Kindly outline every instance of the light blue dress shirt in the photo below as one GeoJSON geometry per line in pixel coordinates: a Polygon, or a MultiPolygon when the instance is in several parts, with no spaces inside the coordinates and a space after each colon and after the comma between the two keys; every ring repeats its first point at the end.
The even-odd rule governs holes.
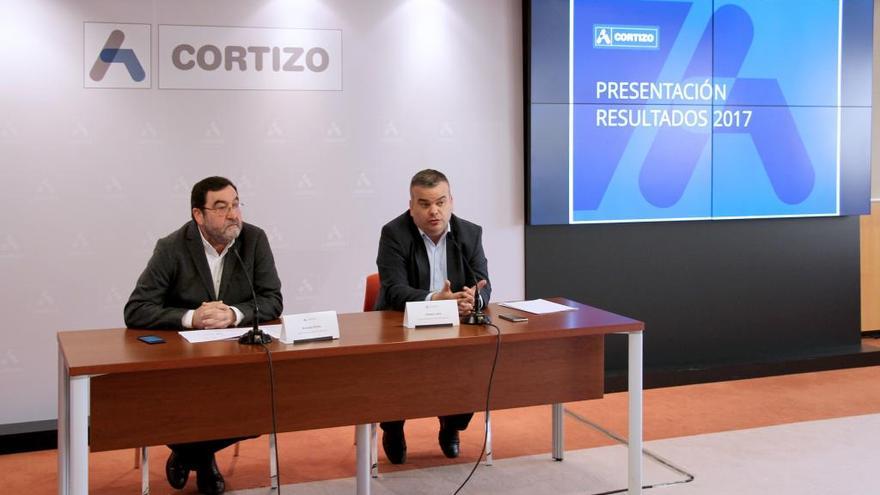
{"type": "Polygon", "coordinates": [[[425,300],[431,300],[432,295],[442,290],[448,277],[447,274],[447,236],[452,227],[448,224],[445,232],[436,244],[430,238],[425,232],[419,229],[420,233],[425,245],[427,253],[430,269],[430,278],[429,293],[425,300]]]}

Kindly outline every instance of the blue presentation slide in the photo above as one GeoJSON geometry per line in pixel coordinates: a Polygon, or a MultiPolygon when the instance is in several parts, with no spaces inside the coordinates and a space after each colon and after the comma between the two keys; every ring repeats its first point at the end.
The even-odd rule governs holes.
{"type": "Polygon", "coordinates": [[[692,0],[572,0],[569,37],[569,223],[783,216],[836,215],[840,213],[841,43],[842,7],[837,0],[692,0]]]}

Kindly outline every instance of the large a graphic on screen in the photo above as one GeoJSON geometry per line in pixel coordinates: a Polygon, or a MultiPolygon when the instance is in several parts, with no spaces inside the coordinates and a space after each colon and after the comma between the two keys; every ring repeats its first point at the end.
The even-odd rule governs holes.
{"type": "Polygon", "coordinates": [[[837,128],[839,9],[837,2],[816,2],[813,9],[798,9],[795,1],[754,2],[726,1],[713,2],[592,1],[574,2],[572,40],[572,105],[571,206],[572,221],[837,213],[837,128]]]}
{"type": "Polygon", "coordinates": [[[568,153],[568,223],[840,214],[841,97],[842,5],[835,0],[705,0],[683,1],[635,0],[571,0],[569,16],[568,153]]]}

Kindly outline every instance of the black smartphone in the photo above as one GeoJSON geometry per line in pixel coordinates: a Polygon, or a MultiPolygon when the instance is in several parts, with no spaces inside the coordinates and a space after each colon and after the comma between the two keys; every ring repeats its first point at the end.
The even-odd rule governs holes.
{"type": "Polygon", "coordinates": [[[158,344],[166,342],[164,338],[154,335],[146,335],[138,337],[138,340],[148,344],[158,344]]]}
{"type": "Polygon", "coordinates": [[[513,322],[527,322],[528,318],[521,316],[514,315],[510,314],[499,314],[499,317],[505,320],[507,320],[513,322]]]}

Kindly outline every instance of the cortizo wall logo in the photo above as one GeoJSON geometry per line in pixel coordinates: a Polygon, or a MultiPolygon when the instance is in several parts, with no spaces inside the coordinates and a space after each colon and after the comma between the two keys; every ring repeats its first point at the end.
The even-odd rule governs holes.
{"type": "Polygon", "coordinates": [[[151,87],[150,69],[151,51],[151,26],[147,24],[120,24],[96,22],[84,22],[84,52],[83,56],[84,88],[139,88],[146,89],[151,87]]]}
{"type": "MultiPolygon", "coordinates": [[[[312,90],[342,91],[342,31],[333,29],[301,29],[201,26],[159,24],[157,37],[158,85],[159,89],[312,90]]],[[[84,86],[91,88],[151,88],[150,70],[152,57],[151,24],[119,24],[96,22],[84,22],[84,86]]]]}
{"type": "Polygon", "coordinates": [[[254,46],[228,45],[222,48],[208,43],[198,48],[186,43],[176,46],[172,51],[172,62],[177,69],[185,71],[197,68],[206,71],[222,70],[229,71],[235,70],[244,72],[250,70],[260,72],[265,70],[277,72],[281,71],[300,72],[307,70],[314,72],[323,72],[329,67],[330,57],[326,49],[319,47],[312,47],[306,52],[304,47],[254,46]]]}
{"type": "Polygon", "coordinates": [[[341,30],[229,27],[173,25],[159,25],[159,89],[240,89],[265,90],[342,90],[342,34],[341,30]]]}
{"type": "Polygon", "coordinates": [[[650,50],[659,48],[659,27],[653,26],[635,26],[605,25],[597,24],[593,26],[593,48],[643,49],[648,49],[650,50]]]}
{"type": "Polygon", "coordinates": [[[124,65],[132,80],[139,82],[144,80],[146,76],[144,69],[133,50],[128,48],[121,48],[123,42],[125,38],[125,34],[120,29],[114,29],[110,34],[105,44],[94,63],[89,73],[90,78],[94,81],[102,81],[112,63],[120,63],[124,65]]]}

